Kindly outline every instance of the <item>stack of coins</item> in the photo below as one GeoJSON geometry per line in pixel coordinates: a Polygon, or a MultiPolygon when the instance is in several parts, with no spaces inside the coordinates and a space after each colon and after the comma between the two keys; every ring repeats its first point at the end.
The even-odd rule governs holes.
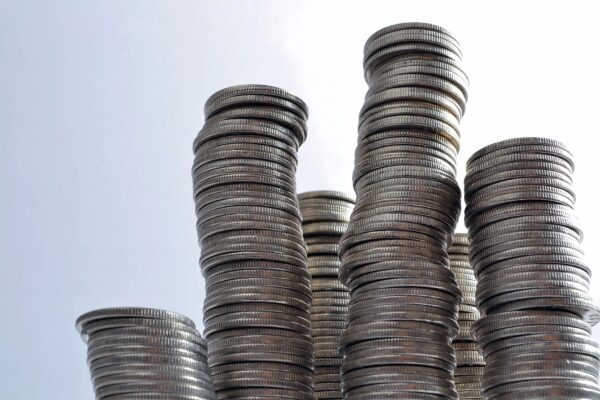
{"type": "Polygon", "coordinates": [[[453,342],[457,364],[454,374],[455,385],[461,399],[482,399],[481,385],[485,363],[483,357],[478,349],[476,341],[472,333],[472,325],[481,317],[476,304],[476,281],[473,270],[469,261],[469,243],[467,235],[462,233],[455,233],[452,237],[452,243],[448,250],[450,261],[450,267],[455,275],[462,293],[463,298],[458,317],[459,331],[453,342]]]}
{"type": "Polygon", "coordinates": [[[342,369],[342,386],[346,399],[401,398],[457,398],[453,375],[456,362],[451,342],[458,332],[457,316],[461,296],[457,281],[449,267],[447,243],[456,225],[460,212],[460,190],[455,178],[457,153],[459,149],[459,121],[465,110],[467,78],[460,66],[462,56],[457,42],[444,28],[422,23],[407,23],[384,28],[370,37],[365,45],[364,60],[365,76],[369,87],[359,120],[359,130],[353,179],[357,200],[349,226],[340,243],[341,280],[350,290],[348,325],[342,339],[344,358],[342,369]]]}
{"type": "Polygon", "coordinates": [[[491,399],[542,398],[580,399],[599,398],[598,371],[600,356],[597,345],[590,335],[590,325],[598,321],[598,309],[593,305],[589,292],[590,270],[585,262],[580,243],[582,238],[574,213],[575,197],[572,186],[573,161],[571,153],[561,142],[542,138],[518,138],[495,143],[476,152],[468,161],[465,182],[466,213],[465,220],[469,230],[471,263],[477,277],[476,301],[483,316],[474,326],[474,331],[486,362],[483,384],[484,396],[491,399]]]}
{"type": "Polygon", "coordinates": [[[302,237],[301,217],[296,191],[295,175],[297,163],[297,150],[306,137],[307,107],[301,99],[279,88],[256,85],[229,87],[209,97],[205,107],[206,122],[194,143],[193,182],[199,244],[201,248],[200,265],[206,280],[206,297],[204,305],[205,336],[208,343],[208,361],[219,398],[266,398],[313,399],[312,379],[314,356],[310,322],[311,288],[306,262],[306,246],[302,237]]]}
{"type": "Polygon", "coordinates": [[[77,319],[76,326],[88,348],[87,355],[93,385],[97,399],[125,400],[156,399],[216,399],[206,359],[206,344],[190,319],[182,315],[162,310],[130,307],[102,309],[86,313],[77,319]]]}
{"type": "Polygon", "coordinates": [[[308,249],[307,265],[311,275],[313,300],[311,310],[312,333],[315,347],[315,361],[314,382],[316,399],[343,399],[340,384],[340,370],[342,358],[338,351],[341,334],[345,327],[349,297],[348,290],[338,279],[340,264],[338,256],[340,238],[347,227],[354,204],[353,198],[343,193],[331,191],[314,191],[302,193],[298,196],[303,220],[304,239],[308,249]]]}

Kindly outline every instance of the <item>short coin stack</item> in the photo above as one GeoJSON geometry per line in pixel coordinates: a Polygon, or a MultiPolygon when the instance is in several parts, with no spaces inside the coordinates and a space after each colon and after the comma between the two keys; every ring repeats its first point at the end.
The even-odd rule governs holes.
{"type": "Polygon", "coordinates": [[[461,296],[457,281],[449,267],[447,243],[456,225],[460,211],[460,190],[455,178],[457,153],[459,149],[459,121],[465,110],[467,78],[460,66],[462,56],[457,42],[444,28],[422,23],[407,23],[384,28],[370,37],[365,46],[364,61],[365,75],[369,88],[361,111],[353,177],[357,200],[349,226],[340,243],[341,280],[350,290],[348,326],[341,339],[344,358],[342,369],[342,384],[345,399],[420,398],[458,398],[452,378],[456,362],[450,340],[458,333],[457,315],[461,296]]]}
{"type": "Polygon", "coordinates": [[[77,319],[76,326],[88,348],[87,357],[93,384],[97,399],[123,400],[172,399],[208,400],[217,398],[212,385],[206,358],[206,344],[190,319],[182,315],[167,311],[154,309],[125,307],[104,309],[88,312],[77,319]]]}
{"type": "Polygon", "coordinates": [[[450,268],[454,272],[463,296],[458,318],[459,332],[453,342],[457,363],[454,375],[455,383],[460,399],[482,399],[481,384],[485,363],[483,357],[479,351],[472,333],[472,325],[481,317],[476,305],[475,293],[476,289],[476,281],[473,270],[469,261],[469,242],[466,234],[456,233],[452,237],[452,243],[448,250],[450,261],[450,268]]]}
{"type": "Polygon", "coordinates": [[[257,85],[244,85],[224,89],[209,97],[205,107],[206,122],[194,143],[193,182],[199,244],[201,248],[201,268],[206,280],[206,295],[204,310],[205,335],[208,343],[208,361],[219,398],[268,398],[313,399],[312,374],[314,355],[310,323],[311,287],[306,262],[306,246],[303,240],[295,180],[298,147],[306,138],[307,107],[301,99],[279,88],[257,85]]]}
{"type": "Polygon", "coordinates": [[[474,332],[486,362],[483,387],[486,399],[579,399],[600,398],[598,371],[600,356],[597,345],[590,335],[590,323],[597,322],[598,312],[589,295],[590,270],[585,263],[580,243],[582,236],[574,215],[575,196],[572,187],[573,160],[571,154],[561,142],[543,138],[518,138],[495,143],[476,152],[468,161],[465,181],[466,217],[470,240],[470,260],[478,280],[476,297],[479,308],[484,316],[474,326],[474,332]]]}
{"type": "Polygon", "coordinates": [[[312,333],[315,346],[315,360],[314,382],[316,399],[342,399],[340,383],[340,370],[342,359],[338,351],[340,338],[346,323],[349,297],[348,290],[339,280],[340,262],[338,256],[340,238],[347,227],[354,204],[353,198],[340,192],[328,191],[312,191],[299,194],[300,207],[303,218],[303,231],[308,250],[307,265],[312,278],[312,288],[313,300],[311,310],[312,333]]]}

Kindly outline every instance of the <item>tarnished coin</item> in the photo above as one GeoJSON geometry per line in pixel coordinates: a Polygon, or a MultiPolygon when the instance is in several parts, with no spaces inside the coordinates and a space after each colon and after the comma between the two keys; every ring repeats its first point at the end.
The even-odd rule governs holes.
{"type": "Polygon", "coordinates": [[[192,321],[183,315],[161,310],[125,307],[92,311],[81,316],[77,321],[77,327],[88,346],[87,359],[94,388],[97,398],[115,397],[128,395],[134,398],[189,398],[216,399],[207,362],[207,344],[196,330],[192,321]]]}
{"type": "Polygon", "coordinates": [[[303,217],[302,229],[308,252],[307,266],[312,277],[311,287],[313,292],[313,300],[310,310],[316,369],[313,376],[315,399],[342,399],[340,379],[340,366],[342,362],[342,355],[339,351],[341,335],[346,325],[349,298],[348,290],[340,281],[338,277],[341,264],[338,257],[340,236],[346,231],[354,203],[353,197],[340,192],[328,191],[315,191],[298,194],[301,212],[303,217]]]}
{"type": "Polygon", "coordinates": [[[598,321],[600,314],[589,293],[590,269],[585,263],[580,243],[582,235],[574,214],[575,194],[572,187],[574,164],[572,155],[562,143],[546,138],[518,138],[495,143],[476,152],[468,161],[465,183],[467,205],[465,219],[470,239],[469,257],[477,278],[477,304],[485,316],[473,324],[473,333],[484,356],[486,363],[482,388],[487,398],[501,399],[566,398],[594,398],[598,392],[597,366],[600,361],[598,346],[591,336],[590,324],[598,321]]]}
{"type": "MultiPolygon", "coordinates": [[[[206,280],[206,297],[204,305],[205,333],[208,339],[209,364],[213,367],[230,365],[229,369],[217,372],[216,388],[220,398],[231,396],[277,396],[306,399],[312,391],[312,379],[310,371],[314,363],[313,342],[310,338],[311,276],[306,263],[307,249],[302,233],[302,216],[296,192],[295,172],[298,158],[297,151],[306,138],[307,106],[302,100],[282,89],[261,85],[243,85],[226,88],[210,96],[205,106],[206,122],[193,145],[195,158],[192,173],[197,222],[198,242],[201,248],[200,264],[206,280]],[[287,376],[266,373],[269,363],[285,363],[287,376]],[[291,365],[298,365],[303,369],[293,369],[291,365]]],[[[338,216],[350,214],[340,203],[344,199],[336,199],[335,207],[308,215],[318,224],[322,215],[338,216]]]]}

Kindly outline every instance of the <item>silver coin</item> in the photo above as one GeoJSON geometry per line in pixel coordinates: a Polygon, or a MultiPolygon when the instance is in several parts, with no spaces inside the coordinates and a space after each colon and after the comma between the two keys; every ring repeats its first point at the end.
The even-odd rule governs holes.
{"type": "Polygon", "coordinates": [[[117,318],[109,318],[101,319],[89,322],[83,326],[82,337],[86,338],[100,331],[104,330],[117,328],[132,327],[163,328],[188,332],[190,333],[199,335],[198,331],[193,327],[185,323],[173,320],[149,318],[125,317],[117,318]]]}
{"type": "Polygon", "coordinates": [[[366,44],[364,50],[365,58],[367,58],[373,53],[382,48],[398,43],[408,42],[427,43],[434,44],[455,52],[462,57],[462,53],[457,41],[451,36],[445,33],[440,32],[436,30],[427,30],[420,28],[406,28],[392,31],[379,35],[375,38],[370,39],[366,44]]]}
{"type": "Polygon", "coordinates": [[[563,143],[553,139],[538,137],[522,137],[518,138],[510,139],[494,143],[479,150],[472,155],[467,162],[467,166],[489,153],[503,149],[509,149],[521,146],[546,146],[559,149],[564,152],[570,153],[567,148],[563,143]]]}
{"type": "Polygon", "coordinates": [[[221,111],[207,120],[207,124],[212,124],[217,121],[224,121],[242,119],[262,120],[276,124],[279,127],[284,127],[292,131],[296,138],[295,144],[298,146],[301,140],[305,139],[307,135],[306,121],[295,114],[275,107],[271,108],[242,107],[221,111]]]}
{"type": "Polygon", "coordinates": [[[545,163],[541,166],[546,166],[555,165],[564,168],[572,173],[574,169],[574,167],[571,160],[551,154],[528,152],[521,153],[518,152],[499,155],[491,159],[476,163],[470,164],[467,170],[468,175],[478,173],[486,169],[494,167],[498,165],[526,162],[538,162],[545,163]]]}
{"type": "Polygon", "coordinates": [[[156,309],[135,307],[115,307],[111,308],[107,308],[91,311],[82,315],[77,319],[76,324],[77,330],[82,333],[86,324],[99,320],[110,318],[145,318],[167,320],[171,320],[183,323],[195,328],[195,326],[192,320],[180,314],[169,311],[156,309]]]}
{"type": "Polygon", "coordinates": [[[410,74],[396,74],[386,77],[378,75],[378,79],[373,81],[369,88],[367,95],[371,93],[376,93],[382,90],[398,87],[422,87],[431,88],[447,94],[456,100],[462,109],[465,109],[467,100],[465,91],[461,87],[456,85],[452,82],[444,78],[425,74],[414,73],[410,74]]]}
{"type": "MultiPolygon", "coordinates": [[[[449,95],[431,88],[421,87],[401,87],[388,89],[372,94],[366,97],[360,112],[360,117],[365,114],[371,109],[390,102],[419,101],[429,103],[442,107],[452,113],[456,118],[462,118],[463,111],[458,102],[453,97],[449,95]]],[[[446,141],[447,139],[458,152],[459,147],[459,143],[453,139],[445,137],[446,141]]]]}
{"type": "Polygon", "coordinates": [[[372,82],[380,82],[390,77],[409,74],[422,74],[435,77],[442,78],[450,82],[459,88],[466,99],[468,95],[469,80],[464,71],[458,66],[430,59],[408,58],[400,58],[381,67],[376,69],[372,77],[372,82]]]}
{"type": "Polygon", "coordinates": [[[214,394],[211,390],[187,383],[166,382],[154,381],[148,382],[121,383],[103,387],[96,390],[96,396],[100,398],[122,394],[134,393],[139,391],[144,392],[168,393],[181,394],[187,394],[199,396],[204,396],[214,398],[214,394]]]}
{"type": "MultiPolygon", "coordinates": [[[[355,151],[355,157],[359,159],[366,155],[371,154],[376,150],[385,151],[385,149],[398,150],[415,153],[423,152],[427,154],[437,155],[441,158],[456,162],[457,153],[455,149],[447,144],[443,136],[429,135],[424,135],[422,131],[386,131],[376,134],[370,134],[365,139],[360,142],[355,151]]],[[[398,115],[403,115],[396,109],[399,107],[382,107],[371,113],[365,119],[365,123],[373,119],[389,116],[398,115]]],[[[447,118],[456,118],[441,107],[433,105],[427,105],[426,109],[432,109],[447,118]]],[[[429,113],[435,115],[431,110],[429,113]]],[[[458,121],[452,123],[457,125],[458,121]]],[[[456,125],[454,128],[459,129],[456,125]]]]}
{"type": "MultiPolygon", "coordinates": [[[[300,146],[300,141],[296,134],[296,123],[300,125],[304,128],[306,121],[295,116],[284,110],[270,108],[265,112],[273,113],[277,113],[277,119],[281,119],[281,115],[285,116],[284,124],[278,123],[264,119],[259,119],[263,110],[259,110],[254,107],[242,107],[244,109],[257,114],[257,118],[233,118],[223,119],[216,117],[204,125],[193,142],[193,152],[196,153],[201,146],[206,142],[215,139],[230,136],[247,136],[245,135],[266,137],[282,141],[296,148],[300,146]],[[293,119],[294,128],[288,127],[289,119],[293,119]]],[[[235,110],[230,110],[225,113],[235,112],[235,110]]]]}
{"type": "Polygon", "coordinates": [[[370,75],[366,73],[376,66],[396,57],[418,53],[416,54],[423,53],[430,54],[453,60],[459,62],[461,57],[453,51],[437,45],[435,44],[412,42],[397,42],[395,44],[385,47],[374,52],[365,57],[363,64],[365,70],[366,76],[370,75]]]}
{"type": "Polygon", "coordinates": [[[307,311],[310,306],[310,298],[290,289],[274,287],[258,287],[252,286],[250,287],[236,287],[216,293],[208,293],[203,307],[205,311],[218,307],[230,304],[243,303],[251,303],[262,302],[289,305],[301,310],[307,311]]]}
{"type": "Polygon", "coordinates": [[[293,390],[273,388],[248,388],[244,387],[238,388],[233,388],[221,391],[220,392],[220,396],[225,399],[237,399],[241,398],[245,399],[268,398],[307,400],[313,400],[315,395],[311,392],[306,392],[297,390],[293,390]]]}
{"type": "Polygon", "coordinates": [[[204,333],[210,344],[210,336],[215,333],[225,330],[233,329],[241,327],[274,328],[294,331],[303,334],[310,334],[310,321],[306,322],[301,319],[295,320],[291,319],[277,318],[277,315],[265,313],[246,313],[242,316],[227,316],[227,318],[216,318],[206,324],[204,333]]]}
{"type": "Polygon", "coordinates": [[[306,316],[306,311],[302,311],[292,306],[273,303],[268,303],[264,302],[262,303],[241,303],[212,308],[204,313],[204,322],[208,321],[214,318],[234,313],[255,312],[257,311],[275,313],[282,313],[302,317],[306,316]]]}
{"type": "Polygon", "coordinates": [[[271,352],[260,349],[260,351],[254,352],[247,351],[249,352],[238,353],[234,352],[229,354],[217,355],[208,358],[208,362],[211,369],[215,366],[224,364],[244,362],[272,362],[296,365],[304,367],[310,370],[313,364],[313,360],[307,358],[305,354],[299,355],[283,353],[275,351],[271,352]]]}
{"type": "Polygon", "coordinates": [[[207,104],[211,104],[225,98],[242,95],[263,95],[276,97],[293,102],[308,114],[308,108],[305,102],[298,97],[283,89],[274,86],[251,84],[244,85],[233,86],[219,90],[209,97],[206,102],[207,104]]]}
{"type": "Polygon", "coordinates": [[[543,379],[535,380],[535,383],[528,381],[509,383],[503,384],[486,390],[486,396],[495,397],[502,394],[506,394],[516,392],[523,394],[532,391],[543,389],[547,392],[560,394],[564,389],[571,387],[575,389],[589,389],[597,395],[600,395],[600,391],[597,390],[597,383],[590,382],[580,379],[543,379]]]}
{"type": "Polygon", "coordinates": [[[253,106],[254,107],[270,107],[279,108],[293,113],[304,120],[308,118],[305,104],[304,106],[295,101],[291,101],[287,98],[267,94],[241,93],[237,93],[226,97],[214,98],[208,100],[205,106],[205,116],[208,120],[217,113],[223,110],[234,108],[253,106]]]}
{"type": "MultiPolygon", "coordinates": [[[[235,143],[212,148],[199,148],[194,160],[194,168],[198,173],[198,169],[213,162],[219,162],[225,160],[230,160],[235,167],[235,160],[241,158],[245,158],[261,160],[269,162],[277,163],[286,168],[290,171],[294,171],[296,167],[296,160],[293,156],[293,148],[288,146],[285,150],[273,146],[254,144],[235,143]]],[[[192,176],[198,178],[202,176],[196,173],[192,176]]],[[[238,183],[245,183],[243,180],[238,183]]],[[[199,186],[199,184],[194,185],[199,186]]]]}

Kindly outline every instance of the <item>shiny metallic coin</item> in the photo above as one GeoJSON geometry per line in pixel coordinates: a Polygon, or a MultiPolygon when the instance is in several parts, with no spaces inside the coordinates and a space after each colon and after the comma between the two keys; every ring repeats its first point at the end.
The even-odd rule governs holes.
{"type": "Polygon", "coordinates": [[[133,307],[115,307],[111,308],[107,308],[91,311],[80,316],[76,322],[76,326],[79,332],[82,333],[86,324],[94,321],[111,318],[144,318],[166,320],[171,320],[189,325],[194,329],[195,326],[192,320],[180,314],[169,311],[156,309],[133,307]]]}
{"type": "Polygon", "coordinates": [[[462,109],[466,108],[467,97],[465,96],[466,92],[463,88],[444,78],[425,74],[414,73],[410,74],[396,74],[384,77],[380,76],[370,84],[367,94],[374,93],[384,90],[397,87],[422,87],[431,88],[447,94],[454,98],[458,102],[462,109]]]}
{"type": "Polygon", "coordinates": [[[222,111],[207,120],[207,123],[212,125],[215,121],[225,121],[241,119],[248,119],[272,122],[277,125],[291,130],[297,138],[295,143],[298,147],[300,139],[307,137],[307,132],[306,121],[293,113],[276,107],[270,108],[243,107],[231,109],[222,111]]]}
{"type": "MultiPolygon", "coordinates": [[[[265,137],[284,142],[293,147],[299,147],[300,143],[300,139],[296,134],[297,124],[304,127],[306,121],[295,116],[284,110],[269,108],[267,112],[271,113],[276,111],[278,120],[281,115],[285,116],[284,124],[273,121],[262,119],[262,111],[255,108],[250,108],[251,111],[256,114],[256,118],[237,118],[225,119],[217,117],[204,125],[193,142],[193,152],[196,153],[203,144],[211,140],[231,136],[254,136],[265,137]],[[293,121],[293,127],[288,126],[290,117],[293,121]]],[[[229,110],[228,113],[236,111],[234,110],[229,110]]]]}
{"type": "Polygon", "coordinates": [[[371,39],[366,43],[364,51],[366,59],[373,53],[382,48],[398,43],[408,42],[427,43],[434,44],[456,52],[458,56],[463,56],[457,41],[451,35],[434,30],[425,30],[421,28],[408,29],[408,28],[388,32],[371,39]]]}
{"type": "Polygon", "coordinates": [[[88,338],[97,332],[110,329],[132,327],[163,328],[189,332],[190,333],[199,335],[196,329],[188,324],[173,320],[169,320],[152,318],[146,318],[124,317],[122,318],[107,318],[86,323],[82,335],[83,339],[88,338]]]}
{"type": "MultiPolygon", "coordinates": [[[[383,90],[379,92],[367,96],[360,112],[361,117],[370,110],[381,105],[393,102],[416,101],[430,103],[444,108],[453,114],[457,119],[462,117],[463,111],[458,102],[451,96],[443,92],[433,89],[425,87],[402,87],[383,90]]],[[[458,151],[459,147],[459,143],[452,139],[444,138],[458,151]]]]}
{"type": "Polygon", "coordinates": [[[205,106],[205,116],[208,120],[217,113],[227,109],[253,106],[259,108],[270,107],[277,108],[294,113],[300,118],[305,119],[309,118],[305,107],[296,101],[291,101],[287,98],[283,98],[278,96],[273,96],[269,94],[254,94],[240,93],[232,96],[209,99],[205,106]]]}
{"type": "Polygon", "coordinates": [[[472,155],[467,162],[467,166],[471,164],[483,157],[489,153],[503,149],[511,149],[520,146],[546,146],[556,148],[570,155],[570,153],[567,148],[563,143],[553,139],[538,137],[521,137],[519,138],[509,139],[491,144],[479,150],[472,155]]]}
{"type": "Polygon", "coordinates": [[[225,399],[249,399],[266,398],[306,400],[313,400],[315,395],[311,392],[307,392],[296,390],[262,387],[250,388],[243,386],[240,387],[236,387],[220,391],[219,394],[220,398],[225,399]]]}
{"type": "Polygon", "coordinates": [[[123,394],[129,394],[138,392],[147,392],[181,394],[186,394],[211,398],[216,398],[213,391],[192,384],[186,383],[152,381],[150,382],[120,383],[103,387],[97,389],[96,394],[97,398],[107,398],[111,396],[123,394]]]}
{"type": "Polygon", "coordinates": [[[189,398],[217,399],[211,381],[206,356],[206,343],[195,329],[193,322],[184,316],[166,311],[150,309],[130,308],[114,308],[95,311],[82,315],[77,322],[86,321],[82,324],[81,335],[87,340],[88,346],[87,358],[93,383],[97,398],[125,395],[140,396],[135,398],[153,398],[152,394],[160,394],[165,398],[178,398],[173,396],[193,396],[189,398]]]}
{"type": "Polygon", "coordinates": [[[556,166],[564,168],[572,173],[575,168],[571,159],[566,159],[562,157],[551,154],[530,152],[516,152],[514,153],[508,153],[499,155],[491,159],[471,164],[468,168],[468,175],[478,173],[489,168],[493,168],[499,165],[517,163],[537,162],[544,163],[538,167],[552,166],[556,166]]]}
{"type": "Polygon", "coordinates": [[[544,308],[570,312],[578,316],[591,325],[596,325],[600,320],[600,308],[595,304],[584,294],[585,298],[561,297],[546,297],[532,298],[508,302],[495,308],[495,312],[503,312],[512,311],[544,308]]]}
{"type": "Polygon", "coordinates": [[[368,72],[377,66],[395,57],[399,57],[412,54],[424,54],[422,53],[430,54],[456,61],[460,61],[461,56],[455,53],[454,51],[435,44],[412,42],[398,42],[394,44],[380,49],[365,57],[364,64],[365,71],[367,78],[370,74],[368,72]]]}
{"type": "Polygon", "coordinates": [[[543,379],[535,380],[535,382],[527,381],[508,383],[503,384],[486,390],[486,396],[494,397],[516,392],[518,393],[525,394],[532,391],[541,390],[559,395],[561,395],[565,389],[571,388],[576,389],[587,389],[593,393],[594,393],[593,398],[600,394],[600,391],[597,390],[597,383],[591,382],[581,379],[564,379],[543,379]]]}
{"type": "Polygon", "coordinates": [[[308,108],[304,101],[298,97],[283,89],[273,86],[253,84],[248,84],[244,85],[240,85],[228,87],[220,90],[216,92],[207,99],[206,103],[211,104],[220,100],[231,97],[243,95],[260,95],[271,96],[290,101],[296,104],[308,114],[308,108]]]}

